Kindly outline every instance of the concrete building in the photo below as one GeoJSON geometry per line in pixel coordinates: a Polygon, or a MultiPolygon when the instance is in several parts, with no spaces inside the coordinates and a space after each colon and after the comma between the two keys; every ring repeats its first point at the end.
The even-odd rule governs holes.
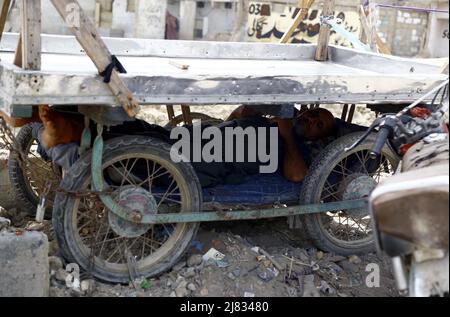
{"type": "MultiPolygon", "coordinates": [[[[429,20],[427,36],[426,44],[424,50],[424,55],[431,57],[449,57],[449,41],[450,37],[449,30],[449,14],[437,12],[430,15],[429,20]]],[[[449,11],[449,0],[442,0],[437,2],[433,7],[441,10],[449,11]]]]}
{"type": "MultiPolygon", "coordinates": [[[[449,24],[448,13],[434,13],[421,10],[401,10],[386,8],[378,11],[378,23],[377,28],[381,37],[386,43],[394,55],[405,56],[436,57],[449,57],[448,34],[449,24]]],[[[448,0],[420,1],[398,1],[386,1],[386,3],[401,6],[405,6],[432,9],[439,9],[449,11],[448,0]]]]}
{"type": "MultiPolygon", "coordinates": [[[[251,41],[277,42],[290,25],[297,12],[302,0],[124,0],[78,0],[94,21],[103,36],[125,37],[164,38],[169,24],[168,19],[172,22],[170,27],[177,30],[177,38],[188,40],[251,41]]],[[[381,38],[394,55],[407,56],[441,57],[448,56],[448,13],[430,13],[423,11],[400,10],[396,8],[377,8],[376,13],[377,29],[381,38]]],[[[292,41],[294,43],[314,43],[317,39],[320,26],[320,11],[322,1],[316,1],[307,18],[295,32],[292,41]]],[[[336,15],[341,18],[347,30],[360,37],[362,29],[358,9],[361,0],[336,0],[336,15]]],[[[45,17],[43,17],[43,32],[48,33],[69,34],[69,31],[51,5],[49,0],[41,0],[45,17]]],[[[448,0],[376,0],[377,3],[399,6],[410,6],[424,8],[436,8],[448,10],[448,0]]],[[[14,4],[10,16],[7,31],[17,32],[19,28],[17,0],[13,0],[14,4]]],[[[339,45],[350,46],[349,41],[334,32],[331,37],[332,42],[339,45]]]]}

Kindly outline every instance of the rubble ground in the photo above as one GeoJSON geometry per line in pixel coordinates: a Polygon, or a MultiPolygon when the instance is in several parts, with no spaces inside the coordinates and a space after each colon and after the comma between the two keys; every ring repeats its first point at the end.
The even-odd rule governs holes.
{"type": "Polygon", "coordinates": [[[11,219],[11,226],[43,231],[48,235],[50,244],[49,258],[50,266],[50,297],[61,297],[87,296],[98,297],[319,297],[391,297],[398,296],[388,259],[374,254],[346,257],[322,252],[306,244],[301,232],[290,230],[284,218],[270,220],[214,223],[203,224],[187,253],[173,269],[160,276],[128,285],[114,285],[94,280],[85,272],[81,272],[82,291],[69,288],[66,281],[68,274],[65,269],[66,264],[58,255],[58,247],[53,238],[51,222],[36,227],[27,214],[1,210],[0,217],[11,219]],[[371,281],[370,273],[374,265],[381,270],[379,287],[368,287],[366,281],[371,281]],[[220,260],[205,260],[204,255],[212,250],[224,256],[220,260]]]}
{"type": "MultiPolygon", "coordinates": [[[[301,236],[288,229],[285,219],[278,220],[207,224],[203,225],[190,250],[172,270],[158,277],[137,285],[113,285],[95,282],[95,288],[90,295],[100,297],[108,296],[129,297],[305,297],[365,297],[371,296],[390,297],[397,296],[394,280],[387,260],[374,254],[363,256],[343,257],[325,253],[305,245],[301,245],[301,236]],[[366,272],[367,264],[379,264],[381,275],[380,287],[370,288],[365,284],[370,272],[366,272]],[[225,255],[222,261],[205,261],[201,258],[212,248],[225,255]],[[282,266],[283,271],[279,271],[267,257],[255,252],[255,245],[270,255],[277,264],[282,266]]],[[[53,275],[50,292],[51,296],[75,296],[72,292],[53,275]]]]}

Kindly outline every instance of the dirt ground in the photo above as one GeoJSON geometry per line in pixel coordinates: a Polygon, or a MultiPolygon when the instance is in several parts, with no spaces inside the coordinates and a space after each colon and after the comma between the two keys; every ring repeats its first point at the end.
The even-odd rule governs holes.
{"type": "MultiPolygon", "coordinates": [[[[309,297],[313,296],[332,297],[365,297],[372,296],[393,297],[398,295],[388,259],[375,254],[345,257],[324,253],[306,244],[300,232],[288,229],[286,220],[283,218],[274,220],[203,224],[189,251],[172,270],[156,278],[141,281],[134,285],[114,285],[90,280],[88,273],[81,276],[89,286],[83,294],[66,286],[64,264],[58,256],[58,246],[54,240],[50,222],[42,229],[48,234],[50,241],[51,297],[91,296],[98,297],[214,297],[218,296],[233,297],[309,297]],[[213,247],[225,256],[221,262],[202,261],[202,256],[213,247]],[[380,269],[380,280],[379,287],[369,287],[366,282],[370,279],[370,269],[374,266],[380,269]],[[270,255],[272,259],[261,255],[254,247],[258,247],[270,255]],[[282,270],[278,270],[275,266],[281,266],[282,270]]],[[[7,210],[0,208],[0,217],[11,218],[13,227],[24,228],[31,219],[25,213],[9,208],[7,210]]],[[[165,124],[168,119],[164,108],[159,106],[145,109],[140,117],[152,123],[165,124]]],[[[205,112],[214,117],[225,119],[234,107],[197,107],[192,111],[205,112]]],[[[375,114],[365,109],[359,109],[355,115],[355,123],[368,125],[373,119],[375,114]]],[[[339,117],[339,105],[329,108],[339,117]]]]}
{"type": "MultiPolygon", "coordinates": [[[[389,261],[385,257],[375,254],[345,257],[322,252],[307,244],[300,231],[289,230],[285,218],[270,220],[214,223],[202,225],[188,252],[173,269],[155,278],[128,285],[111,284],[91,279],[88,273],[82,272],[80,279],[89,285],[87,291],[81,293],[67,286],[66,282],[67,274],[64,269],[67,264],[59,256],[59,247],[54,239],[50,221],[46,222],[44,227],[34,228],[30,230],[42,230],[48,235],[50,242],[50,297],[221,297],[394,297],[398,296],[389,261]],[[213,248],[225,256],[220,262],[202,260],[202,256],[213,248]],[[379,269],[380,285],[371,285],[371,272],[374,265],[379,269]],[[259,247],[272,257],[273,261],[259,252],[254,247],[259,247]],[[282,270],[275,269],[274,262],[281,266],[282,270]]],[[[8,211],[1,209],[0,216],[11,219],[13,228],[29,228],[32,218],[13,209],[8,211]]]]}

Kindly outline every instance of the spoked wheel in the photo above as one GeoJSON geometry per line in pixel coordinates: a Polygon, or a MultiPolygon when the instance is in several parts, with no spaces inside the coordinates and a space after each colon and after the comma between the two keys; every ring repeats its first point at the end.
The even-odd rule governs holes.
{"type": "MultiPolygon", "coordinates": [[[[126,283],[135,278],[142,277],[152,277],[169,269],[178,261],[195,237],[199,224],[138,225],[125,221],[108,210],[97,196],[85,194],[91,187],[91,152],[76,163],[63,180],[62,187],[71,193],[57,195],[54,211],[54,228],[60,245],[68,255],[69,261],[74,261],[97,278],[114,283],[126,283]]],[[[191,165],[186,163],[174,164],[170,157],[170,146],[163,142],[140,137],[124,137],[105,142],[103,161],[103,173],[114,200],[121,205],[148,215],[171,213],[197,212],[201,210],[201,190],[198,179],[191,165]]]]}
{"type": "MultiPolygon", "coordinates": [[[[345,152],[345,149],[354,143],[361,137],[362,133],[356,133],[344,137],[329,145],[314,162],[302,187],[301,200],[302,204],[310,204],[354,200],[368,198],[381,179],[393,175],[399,163],[399,158],[388,146],[384,147],[381,157],[376,160],[370,159],[369,154],[375,140],[375,136],[371,136],[359,146],[350,152],[345,152]]],[[[307,235],[317,247],[325,251],[343,255],[362,254],[374,251],[375,247],[370,214],[367,208],[352,210],[344,210],[322,214],[308,215],[303,218],[304,229],[307,235]]]]}
{"type": "Polygon", "coordinates": [[[46,191],[46,201],[50,214],[53,207],[54,195],[54,189],[57,188],[60,182],[60,173],[49,159],[43,158],[38,152],[38,141],[33,135],[33,124],[28,124],[20,129],[19,133],[17,134],[16,139],[21,151],[27,156],[26,160],[22,163],[17,153],[11,153],[9,160],[9,175],[12,186],[17,202],[18,206],[31,215],[34,215],[41,196],[46,191]]]}
{"type": "MultiPolygon", "coordinates": [[[[203,123],[207,123],[213,125],[217,125],[223,123],[223,120],[215,118],[212,117],[205,114],[194,112],[191,115],[193,122],[200,121],[200,119],[203,123]]],[[[171,128],[179,126],[183,124],[184,124],[184,118],[182,115],[178,115],[169,122],[166,126],[166,128],[171,128]]]]}

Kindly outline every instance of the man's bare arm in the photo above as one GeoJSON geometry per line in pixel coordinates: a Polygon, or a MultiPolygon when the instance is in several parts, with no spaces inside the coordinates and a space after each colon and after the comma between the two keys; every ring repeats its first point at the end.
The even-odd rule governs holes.
{"type": "Polygon", "coordinates": [[[298,148],[294,135],[293,126],[292,120],[286,119],[279,119],[277,118],[272,120],[277,123],[278,123],[280,136],[283,140],[285,145],[284,150],[283,173],[285,178],[290,181],[298,183],[303,181],[306,176],[308,171],[308,167],[301,153],[298,148]]]}

